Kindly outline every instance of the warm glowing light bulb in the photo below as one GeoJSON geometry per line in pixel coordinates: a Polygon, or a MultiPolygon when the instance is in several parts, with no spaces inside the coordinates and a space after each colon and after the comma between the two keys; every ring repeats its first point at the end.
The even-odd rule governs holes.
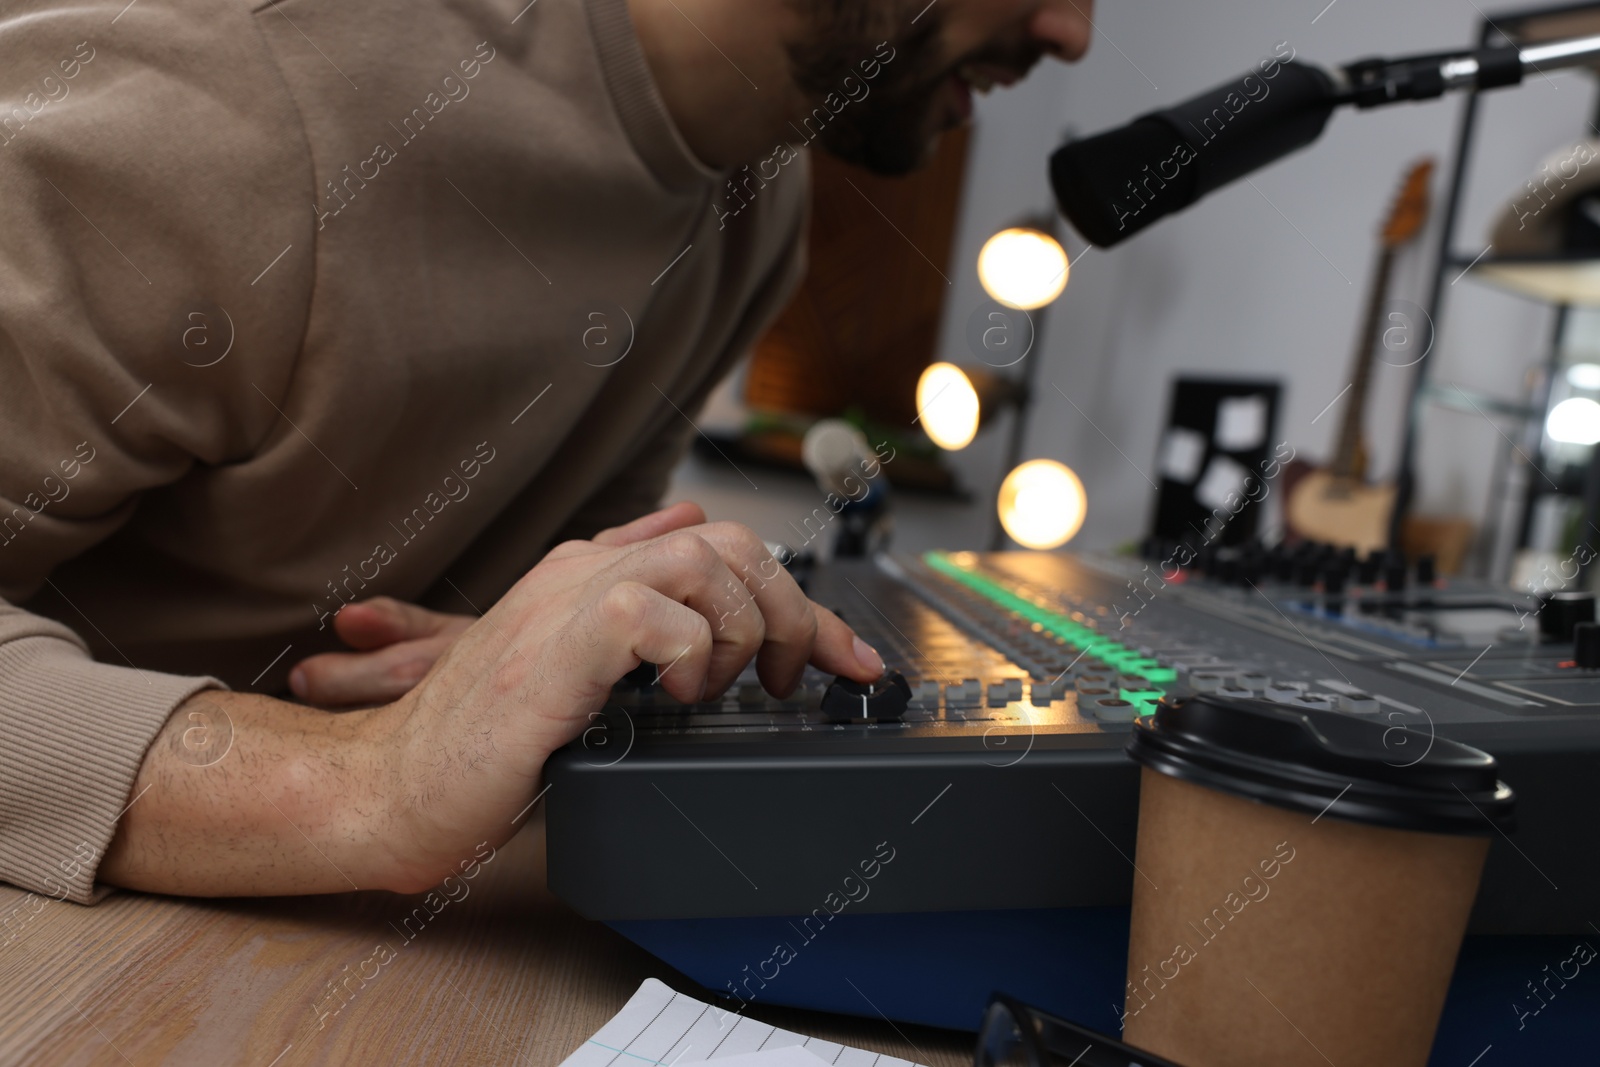
{"type": "Polygon", "coordinates": [[[916,404],[923,428],[936,445],[947,450],[959,450],[969,445],[977,433],[980,417],[980,402],[971,380],[959,367],[947,362],[936,362],[927,367],[919,378],[916,394],[916,404]]]}
{"type": "Polygon", "coordinates": [[[1580,445],[1592,445],[1600,442],[1600,403],[1584,397],[1572,397],[1557,404],[1549,413],[1546,424],[1546,432],[1553,441],[1580,445]]]}
{"type": "Polygon", "coordinates": [[[1008,474],[1001,486],[997,503],[1000,520],[1007,534],[1021,545],[1035,549],[1052,549],[1064,544],[1078,533],[1086,516],[1086,495],[1081,481],[1071,469],[1054,460],[1036,459],[1021,464],[1008,474]]]}
{"type": "Polygon", "coordinates": [[[1067,284],[1070,264],[1065,251],[1055,238],[1039,230],[1028,228],[1010,228],[997,233],[985,243],[978,258],[978,273],[981,284],[991,298],[1007,307],[1030,311],[1047,305],[1059,296],[1067,284]]]}

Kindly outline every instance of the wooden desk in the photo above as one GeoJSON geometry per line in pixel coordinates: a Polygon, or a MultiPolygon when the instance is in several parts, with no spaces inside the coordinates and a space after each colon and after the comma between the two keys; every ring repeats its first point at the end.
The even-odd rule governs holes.
{"type": "MultiPolygon", "coordinates": [[[[466,895],[446,904],[408,939],[398,928],[422,899],[369,891],[322,897],[195,901],[118,892],[92,908],[34,898],[0,937],[0,1064],[242,1064],[251,1067],[293,1067],[300,1064],[558,1064],[616,1012],[646,976],[693,994],[694,984],[604,926],[581,918],[545,891],[542,822],[534,822],[482,867],[466,895]]],[[[971,1036],[877,1021],[759,1007],[746,1013],[781,1027],[939,1067],[966,1067],[971,1061],[971,1036]]],[[[0,885],[0,915],[22,904],[26,894],[0,885]]]]}

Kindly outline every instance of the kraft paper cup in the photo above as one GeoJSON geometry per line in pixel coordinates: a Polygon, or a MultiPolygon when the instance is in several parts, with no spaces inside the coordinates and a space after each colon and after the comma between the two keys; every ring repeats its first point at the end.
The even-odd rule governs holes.
{"type": "Polygon", "coordinates": [[[1189,1067],[1423,1067],[1426,1063],[1492,834],[1511,825],[1512,793],[1499,779],[1493,757],[1459,743],[1409,733],[1399,745],[1395,727],[1329,712],[1291,708],[1262,701],[1200,696],[1165,704],[1137,727],[1128,752],[1143,766],[1123,1040],[1189,1067]]]}

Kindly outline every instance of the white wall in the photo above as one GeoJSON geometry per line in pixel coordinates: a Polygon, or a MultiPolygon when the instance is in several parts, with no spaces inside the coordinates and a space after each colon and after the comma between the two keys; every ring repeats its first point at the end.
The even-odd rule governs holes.
{"type": "MultiPolygon", "coordinates": [[[[1077,469],[1090,495],[1089,519],[1073,547],[1104,548],[1140,535],[1152,508],[1151,474],[1171,376],[1184,372],[1279,377],[1287,386],[1278,434],[1311,459],[1330,454],[1342,409],[1315,418],[1344,387],[1380,221],[1407,165],[1427,153],[1446,166],[1460,106],[1458,98],[1368,112],[1341,111],[1313,147],[1209,198],[1109,251],[1091,250],[1069,233],[1069,252],[1077,257],[1067,292],[1049,312],[1025,454],[1059,458],[1077,469]]],[[[1051,205],[1044,166],[1048,151],[1064,127],[1089,134],[1190,96],[1244,70],[1286,40],[1301,58],[1332,65],[1367,55],[1436,50],[1470,42],[1482,17],[1473,0],[1338,0],[1318,17],[1324,1],[1221,0],[1209,4],[1103,0],[1096,13],[1098,34],[1087,59],[1075,66],[1042,68],[1022,86],[980,101],[970,170],[952,269],[941,358],[965,359],[965,319],[983,299],[971,267],[983,239],[1019,216],[1051,205]]],[[[1460,232],[1469,258],[1483,248],[1491,221],[1544,156],[1583,135],[1593,100],[1593,83],[1583,75],[1557,73],[1490,96],[1460,232]]],[[[1432,378],[1515,399],[1529,365],[1541,360],[1550,318],[1543,307],[1466,281],[1452,286],[1432,365],[1432,378]]],[[[1432,409],[1422,427],[1420,505],[1426,511],[1482,516],[1499,433],[1484,417],[1432,409]]],[[[967,509],[918,506],[901,513],[901,547],[982,545],[1000,460],[1001,434],[987,433],[954,464],[983,503],[967,509]]],[[[701,498],[718,517],[739,518],[774,538],[792,511],[804,515],[814,503],[802,482],[752,495],[743,479],[690,463],[676,479],[673,496],[701,498]]],[[[1376,474],[1393,471],[1407,372],[1380,366],[1368,414],[1376,474]]],[[[1400,263],[1394,293],[1423,303],[1427,266],[1420,248],[1400,263]]]]}

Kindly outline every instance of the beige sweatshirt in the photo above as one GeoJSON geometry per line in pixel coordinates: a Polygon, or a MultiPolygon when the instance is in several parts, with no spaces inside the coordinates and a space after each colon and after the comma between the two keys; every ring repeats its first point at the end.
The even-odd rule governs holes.
{"type": "Polygon", "coordinates": [[[808,178],[803,160],[748,194],[737,218],[718,219],[725,178],[699,165],[670,124],[622,0],[15,0],[0,15],[0,754],[0,879],[69,900],[93,900],[95,862],[110,840],[147,746],[177,703],[208,685],[280,694],[294,661],[337,645],[329,620],[343,602],[380,593],[464,614],[483,610],[554,543],[649,511],[693,431],[690,419],[714,382],[748,348],[800,278],[808,178]]]}

